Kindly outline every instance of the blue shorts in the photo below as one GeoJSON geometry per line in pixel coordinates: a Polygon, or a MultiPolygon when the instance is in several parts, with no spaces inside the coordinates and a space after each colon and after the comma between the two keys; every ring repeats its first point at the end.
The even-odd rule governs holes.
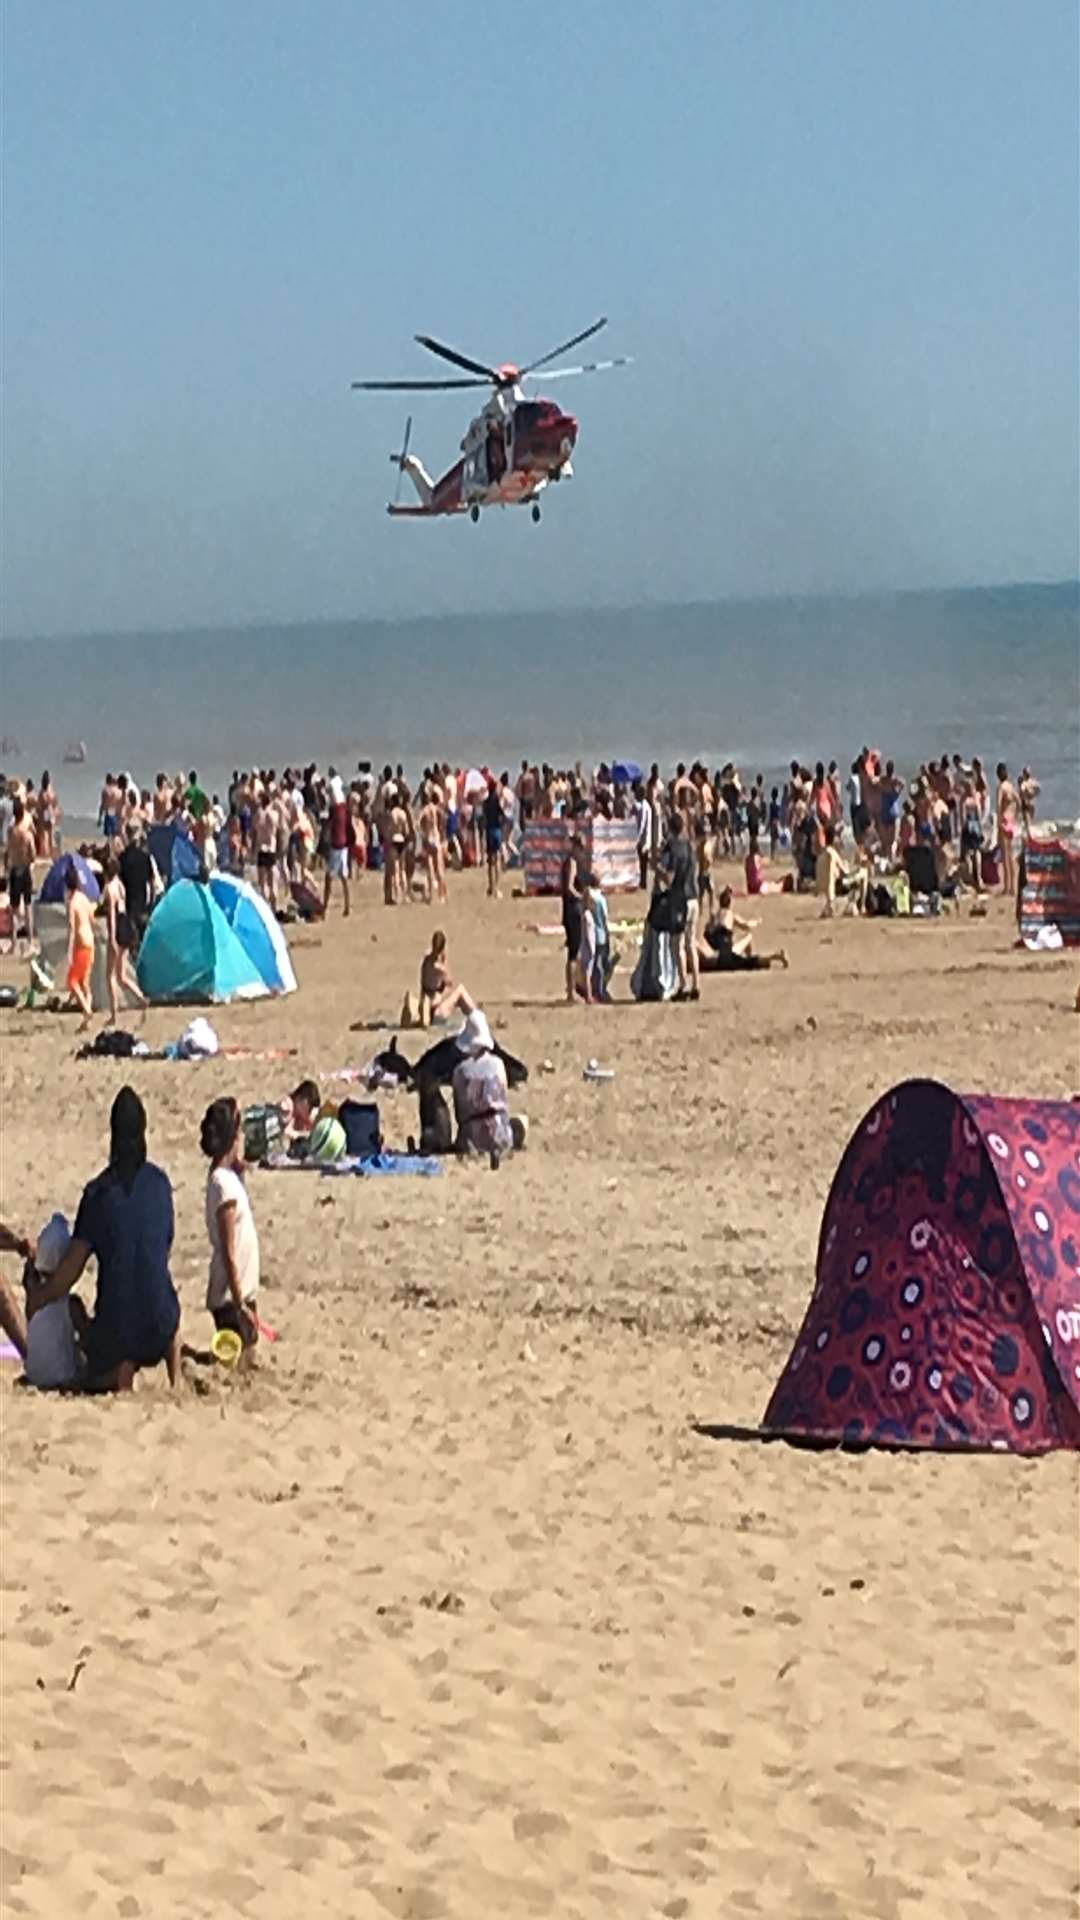
{"type": "Polygon", "coordinates": [[[500,829],[489,829],[486,834],[486,848],[488,857],[493,858],[501,852],[502,846],[502,833],[500,829]]]}
{"type": "Polygon", "coordinates": [[[447,815],[447,834],[448,838],[456,838],[458,834],[459,822],[459,817],[457,811],[449,811],[447,815]]]}
{"type": "Polygon", "coordinates": [[[119,819],[115,814],[108,813],[103,816],[102,829],[105,837],[111,839],[117,837],[119,832],[119,819]]]}

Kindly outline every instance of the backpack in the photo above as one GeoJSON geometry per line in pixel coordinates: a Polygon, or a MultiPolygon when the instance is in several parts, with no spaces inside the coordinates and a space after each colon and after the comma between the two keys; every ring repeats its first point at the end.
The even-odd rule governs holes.
{"type": "Polygon", "coordinates": [[[281,1112],[277,1107],[263,1104],[251,1106],[244,1110],[242,1117],[245,1161],[264,1164],[270,1157],[283,1149],[284,1130],[281,1112]]]}

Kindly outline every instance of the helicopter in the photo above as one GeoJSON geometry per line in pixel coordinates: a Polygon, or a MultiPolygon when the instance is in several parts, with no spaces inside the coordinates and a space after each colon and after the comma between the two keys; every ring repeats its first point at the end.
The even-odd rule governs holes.
{"type": "Polygon", "coordinates": [[[433,479],[410,449],[412,416],[407,419],[401,452],[389,456],[399,475],[395,497],[386,510],[393,517],[436,517],[467,512],[475,524],[483,507],[528,505],[534,522],[541,520],[539,497],[548,484],[570,478],[579,423],[555,402],[542,396],[527,398],[522,384],[544,369],[546,381],[598,372],[630,364],[626,357],[551,369],[550,363],[592,337],[608,324],[603,316],[586,329],[526,366],[487,366],[425,335],[414,336],[421,346],[471,376],[436,379],[353,381],[353,391],[440,391],[492,387],[491,399],[471,422],[461,444],[461,458],[438,479],[433,479]],[[400,504],[401,479],[408,473],[420,504],[400,504]]]}

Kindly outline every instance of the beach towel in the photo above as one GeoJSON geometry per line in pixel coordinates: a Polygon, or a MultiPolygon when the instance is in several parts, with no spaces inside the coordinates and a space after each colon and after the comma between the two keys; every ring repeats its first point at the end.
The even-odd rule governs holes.
{"type": "Polygon", "coordinates": [[[427,1177],[442,1174],[444,1162],[435,1156],[389,1152],[377,1154],[346,1158],[319,1169],[324,1176],[356,1175],[361,1176],[408,1175],[427,1177]]]}
{"type": "Polygon", "coordinates": [[[310,1158],[296,1158],[280,1153],[272,1155],[263,1163],[263,1170],[271,1172],[298,1171],[318,1173],[324,1177],[398,1175],[432,1176],[443,1172],[443,1162],[435,1156],[388,1152],[372,1155],[347,1157],[327,1165],[320,1165],[310,1158]]]}

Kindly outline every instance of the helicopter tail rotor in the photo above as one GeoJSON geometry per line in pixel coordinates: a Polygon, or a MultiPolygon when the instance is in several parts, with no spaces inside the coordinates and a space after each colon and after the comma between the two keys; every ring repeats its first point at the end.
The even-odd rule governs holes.
{"type": "Polygon", "coordinates": [[[402,480],[406,467],[411,438],[412,422],[412,416],[409,414],[406,421],[401,452],[390,456],[391,462],[398,467],[398,476],[394,499],[394,506],[399,505],[402,480]]]}

